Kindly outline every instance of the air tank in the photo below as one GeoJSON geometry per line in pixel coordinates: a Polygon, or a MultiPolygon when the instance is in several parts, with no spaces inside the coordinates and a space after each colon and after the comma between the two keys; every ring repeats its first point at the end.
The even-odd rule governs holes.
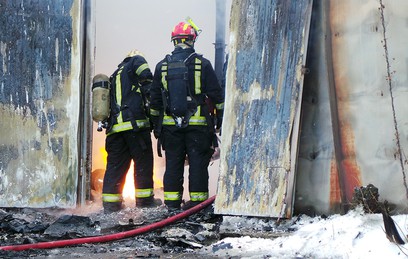
{"type": "Polygon", "coordinates": [[[104,74],[98,74],[93,77],[92,92],[92,119],[98,123],[97,131],[102,131],[102,128],[107,128],[107,120],[109,116],[110,112],[110,86],[109,77],[104,74]]]}

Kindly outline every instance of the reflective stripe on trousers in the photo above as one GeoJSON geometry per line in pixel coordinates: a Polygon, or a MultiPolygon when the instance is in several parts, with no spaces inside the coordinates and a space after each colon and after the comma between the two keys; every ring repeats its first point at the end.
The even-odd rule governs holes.
{"type": "Polygon", "coordinates": [[[113,194],[103,193],[102,196],[102,201],[105,202],[122,202],[123,200],[122,195],[120,194],[113,194]]]}
{"type": "Polygon", "coordinates": [[[207,200],[209,195],[208,192],[190,192],[190,200],[193,201],[203,201],[207,200]]]}
{"type": "Polygon", "coordinates": [[[164,192],[164,200],[171,201],[177,201],[181,200],[182,196],[182,193],[178,192],[164,192]]]}
{"type": "Polygon", "coordinates": [[[135,189],[135,198],[147,198],[153,196],[153,188],[150,188],[146,189],[135,189]]]}

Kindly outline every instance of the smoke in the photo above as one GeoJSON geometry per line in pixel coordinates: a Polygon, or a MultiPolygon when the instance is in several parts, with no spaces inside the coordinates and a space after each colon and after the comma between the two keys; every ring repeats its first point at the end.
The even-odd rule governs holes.
{"type": "MultiPolygon", "coordinates": [[[[95,74],[102,73],[109,75],[113,72],[128,51],[132,49],[138,49],[144,53],[151,70],[154,71],[155,65],[174,49],[170,41],[170,34],[173,26],[187,17],[191,17],[198,27],[203,30],[195,45],[195,50],[214,63],[214,68],[222,70],[225,54],[225,36],[229,18],[229,13],[232,0],[216,0],[212,1],[186,0],[163,1],[159,0],[144,1],[136,0],[119,0],[115,1],[105,0],[99,0],[95,2],[96,24],[96,51],[95,74]],[[216,50],[220,51],[219,61],[213,62],[216,50]],[[108,19],[105,14],[109,13],[108,19]],[[218,49],[217,46],[223,47],[218,49]]],[[[106,162],[101,156],[101,149],[104,149],[105,134],[97,131],[94,125],[93,138],[92,171],[105,168],[106,162]]],[[[210,179],[210,195],[214,195],[216,191],[216,184],[218,180],[219,160],[211,162],[209,167],[210,179]]],[[[154,162],[155,178],[162,179],[165,169],[164,159],[157,156],[155,141],[153,137],[154,162]]],[[[185,189],[183,198],[188,200],[188,166],[185,166],[185,189]]],[[[157,198],[164,198],[159,185],[155,193],[157,198]]]]}

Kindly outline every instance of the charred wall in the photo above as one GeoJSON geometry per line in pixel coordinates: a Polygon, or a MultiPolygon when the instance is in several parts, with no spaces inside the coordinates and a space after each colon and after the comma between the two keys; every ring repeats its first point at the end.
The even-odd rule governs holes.
{"type": "Polygon", "coordinates": [[[78,126],[80,106],[79,97],[81,86],[80,80],[82,63],[81,36],[81,0],[73,0],[54,1],[48,0],[1,0],[0,5],[0,59],[2,63],[0,67],[0,112],[2,120],[0,127],[0,206],[15,207],[30,206],[28,207],[71,206],[76,203],[78,172],[78,126]]]}

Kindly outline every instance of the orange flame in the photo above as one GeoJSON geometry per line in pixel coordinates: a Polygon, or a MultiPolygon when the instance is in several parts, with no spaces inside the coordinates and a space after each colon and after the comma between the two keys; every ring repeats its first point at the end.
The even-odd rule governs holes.
{"type": "MultiPolygon", "coordinates": [[[[124,188],[122,194],[123,197],[125,201],[133,201],[135,200],[135,196],[134,175],[134,162],[132,161],[129,169],[126,176],[124,188]]],[[[157,188],[161,188],[163,187],[163,183],[161,179],[154,173],[153,175],[154,186],[155,190],[157,188]]],[[[107,158],[107,153],[104,147],[103,147],[101,148],[100,149],[100,159],[104,161],[103,162],[106,168],[107,158]]],[[[154,168],[154,172],[156,171],[156,168],[154,168]]]]}
{"type": "Polygon", "coordinates": [[[133,160],[127,173],[124,188],[122,194],[124,200],[135,200],[135,195],[134,176],[134,165],[133,160]]]}

